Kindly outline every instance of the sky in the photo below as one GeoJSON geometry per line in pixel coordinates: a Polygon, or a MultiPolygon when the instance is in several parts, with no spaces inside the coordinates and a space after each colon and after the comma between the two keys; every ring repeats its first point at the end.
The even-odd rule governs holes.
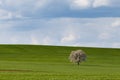
{"type": "Polygon", "coordinates": [[[0,44],[23,44],[44,45],[48,45],[69,46],[74,46],[93,47],[103,47],[116,48],[120,48],[120,0],[0,0],[0,44]]]}

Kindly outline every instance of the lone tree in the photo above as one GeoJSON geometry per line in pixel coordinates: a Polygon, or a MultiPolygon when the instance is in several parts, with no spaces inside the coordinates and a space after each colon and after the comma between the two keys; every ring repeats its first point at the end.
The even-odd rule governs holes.
{"type": "Polygon", "coordinates": [[[84,51],[80,50],[75,50],[77,51],[72,51],[69,57],[70,61],[78,64],[79,66],[80,62],[85,61],[87,56],[86,55],[84,51]]]}

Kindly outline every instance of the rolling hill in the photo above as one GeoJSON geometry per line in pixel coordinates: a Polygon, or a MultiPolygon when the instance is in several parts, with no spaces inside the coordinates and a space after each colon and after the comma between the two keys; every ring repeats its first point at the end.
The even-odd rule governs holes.
{"type": "Polygon", "coordinates": [[[0,79],[3,80],[120,80],[120,49],[106,48],[100,48],[82,47],[76,47],[58,46],[52,46],[34,45],[0,45],[0,79]],[[85,51],[87,55],[87,61],[80,64],[80,66],[75,65],[77,64],[70,63],[68,59],[69,55],[72,50],[78,50],[76,49],[81,49],[85,51]]]}

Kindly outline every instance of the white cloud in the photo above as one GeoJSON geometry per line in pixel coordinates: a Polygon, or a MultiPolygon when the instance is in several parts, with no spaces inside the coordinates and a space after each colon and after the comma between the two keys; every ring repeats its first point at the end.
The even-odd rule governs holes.
{"type": "MultiPolygon", "coordinates": [[[[54,18],[45,20],[37,19],[30,19],[20,20],[10,21],[8,20],[4,22],[5,21],[0,21],[0,29],[1,43],[3,42],[6,43],[20,43],[39,44],[43,44],[60,45],[67,45],[74,46],[72,45],[85,46],[91,46],[108,47],[112,47],[114,42],[119,42],[120,38],[119,39],[120,33],[120,27],[112,27],[112,23],[119,21],[119,18],[57,18],[53,19],[54,18]],[[19,38],[13,38],[12,41],[10,39],[14,36],[19,36],[19,38]],[[15,27],[10,27],[10,26],[14,26],[15,27]],[[1,26],[5,26],[3,27],[1,27],[1,26]],[[6,35],[1,35],[4,34],[6,35]],[[33,34],[35,35],[30,35],[33,34]],[[25,24],[25,28],[24,26],[25,24]],[[22,25],[22,29],[21,27],[22,25]],[[29,24],[31,25],[28,25],[29,24]],[[29,27],[26,27],[27,26],[29,27]]],[[[120,45],[114,44],[114,46],[118,46],[120,45]]]]}
{"type": "Polygon", "coordinates": [[[39,44],[39,42],[37,38],[33,35],[31,35],[31,44],[39,44]]]}
{"type": "Polygon", "coordinates": [[[13,44],[15,44],[19,41],[17,37],[13,37],[10,39],[13,44]]]}
{"type": "Polygon", "coordinates": [[[3,30],[1,31],[11,29],[15,23],[10,21],[0,21],[0,30],[3,30]]]}
{"type": "Polygon", "coordinates": [[[111,26],[114,27],[120,27],[120,19],[117,20],[113,21],[115,22],[112,22],[111,26]]]}
{"type": "Polygon", "coordinates": [[[0,7],[2,5],[2,1],[0,1],[0,7]]]}
{"type": "Polygon", "coordinates": [[[36,44],[37,45],[41,44],[42,45],[50,45],[51,44],[52,46],[53,42],[54,39],[52,39],[49,37],[48,36],[44,37],[40,36],[42,37],[38,37],[38,35],[34,35],[36,34],[32,35],[31,36],[31,44],[36,44]]]}
{"type": "Polygon", "coordinates": [[[110,5],[110,1],[109,3],[110,0],[94,0],[93,2],[93,6],[94,8],[104,6],[109,6],[110,5]]]}
{"type": "Polygon", "coordinates": [[[71,42],[76,40],[76,36],[72,34],[71,34],[64,36],[61,40],[62,43],[71,42]]]}
{"type": "Polygon", "coordinates": [[[90,7],[90,0],[72,0],[71,3],[71,8],[76,9],[85,9],[89,7],[90,7]]]}
{"type": "Polygon", "coordinates": [[[3,1],[0,0],[0,19],[7,19],[20,18],[21,19],[22,18],[26,18],[27,17],[28,19],[28,14],[29,15],[31,15],[31,16],[29,16],[30,17],[31,17],[33,16],[30,14],[37,14],[37,12],[42,10],[47,4],[51,2],[52,1],[44,0],[23,0],[25,1],[19,0],[1,0],[3,1]]]}
{"type": "MultiPolygon", "coordinates": [[[[95,8],[105,6],[113,6],[114,4],[114,7],[116,3],[118,3],[117,6],[120,2],[120,1],[116,0],[112,1],[114,0],[66,0],[62,1],[58,0],[23,0],[25,1],[21,0],[2,0],[2,1],[0,0],[0,7],[1,7],[0,9],[4,9],[2,10],[10,12],[6,15],[6,16],[10,18],[10,17],[19,18],[29,17],[32,18],[39,18],[43,17],[42,18],[50,16],[50,17],[54,17],[58,16],[56,17],[64,16],[62,17],[66,16],[73,17],[73,13],[77,14],[78,15],[74,15],[80,17],[79,12],[78,10],[78,14],[77,12],[72,12],[75,10],[87,9],[91,8],[95,8]],[[59,10],[60,12],[60,13],[58,12],[59,10]],[[112,3],[113,1],[113,5],[112,3]],[[67,14],[66,12],[67,10],[67,14]],[[68,14],[69,13],[71,14],[68,14]]],[[[89,15],[88,9],[88,11],[82,12],[82,15],[84,15],[84,13],[88,15],[89,15]]],[[[94,14],[97,11],[93,9],[89,12],[93,11],[94,14]]],[[[3,18],[6,19],[5,14],[1,19],[3,18]]],[[[114,15],[115,15],[115,14],[111,14],[107,16],[114,15]]],[[[99,10],[103,10],[101,7],[99,10]]],[[[96,17],[99,16],[99,14],[97,15],[96,16],[96,17]]],[[[93,17],[93,15],[89,16],[92,17],[93,17]]],[[[102,16],[102,14],[100,14],[100,16],[102,16]]],[[[106,10],[105,12],[107,12],[106,10]]],[[[2,14],[1,12],[0,14],[2,14]]],[[[109,12],[109,9],[108,10],[109,12]]]]}
{"type": "MultiPolygon", "coordinates": [[[[23,1],[19,0],[11,0],[13,1],[9,0],[4,0],[4,4],[6,4],[8,6],[17,6],[15,7],[19,6],[25,2],[26,2],[26,0],[23,1]]],[[[25,3],[25,4],[26,4],[27,3],[25,3]]]]}
{"type": "Polygon", "coordinates": [[[9,0],[4,0],[4,5],[5,5],[13,10],[17,12],[17,11],[20,12],[25,12],[29,11],[34,12],[36,10],[43,8],[46,4],[50,2],[51,1],[45,0],[23,0],[25,1],[19,0],[11,0],[13,1],[9,0]]]}
{"type": "Polygon", "coordinates": [[[95,8],[105,6],[109,6],[107,7],[112,6],[119,6],[117,5],[119,4],[115,5],[116,3],[120,3],[119,1],[115,1],[116,0],[112,1],[114,0],[71,0],[71,4],[70,5],[72,9],[82,9],[95,8]],[[113,3],[114,2],[114,5],[113,3]]]}
{"type": "Polygon", "coordinates": [[[26,18],[24,17],[18,12],[14,12],[8,11],[4,9],[0,9],[0,20],[11,19],[16,18],[20,18],[18,19],[26,18]]]}
{"type": "Polygon", "coordinates": [[[16,18],[17,18],[21,19],[26,18],[24,17],[20,14],[16,14],[15,17],[16,18]]]}
{"type": "Polygon", "coordinates": [[[44,37],[43,40],[42,44],[43,44],[47,45],[52,44],[52,39],[51,38],[47,36],[48,37],[44,37]]]}
{"type": "Polygon", "coordinates": [[[37,1],[35,0],[36,1],[32,0],[23,0],[25,1],[19,0],[4,0],[4,6],[5,4],[7,8],[8,7],[14,10],[17,9],[18,10],[26,8],[25,9],[28,7],[32,8],[30,7],[37,1]]]}
{"type": "Polygon", "coordinates": [[[0,10],[0,19],[11,19],[12,17],[12,13],[8,11],[1,9],[0,10]]]}
{"type": "Polygon", "coordinates": [[[112,47],[115,48],[120,48],[120,42],[114,42],[116,43],[112,43],[112,47]]]}
{"type": "Polygon", "coordinates": [[[110,47],[110,44],[107,44],[103,42],[99,43],[89,42],[83,43],[85,42],[79,42],[81,43],[77,43],[72,46],[74,46],[87,47],[110,47]]]}
{"type": "Polygon", "coordinates": [[[35,9],[34,7],[35,10],[43,8],[45,5],[48,5],[46,4],[50,2],[46,0],[37,0],[34,5],[35,9]]]}
{"type": "Polygon", "coordinates": [[[106,40],[111,38],[111,35],[107,32],[102,33],[102,31],[99,36],[98,35],[99,39],[106,40]]]}

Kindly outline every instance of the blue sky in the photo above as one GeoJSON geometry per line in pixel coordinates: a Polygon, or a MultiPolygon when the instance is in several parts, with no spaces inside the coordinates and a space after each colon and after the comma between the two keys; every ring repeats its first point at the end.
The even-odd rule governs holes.
{"type": "Polygon", "coordinates": [[[23,0],[0,0],[0,44],[26,44],[47,45],[59,45],[72,46],[76,46],[105,47],[109,47],[120,48],[120,1],[118,0],[23,0]]]}

